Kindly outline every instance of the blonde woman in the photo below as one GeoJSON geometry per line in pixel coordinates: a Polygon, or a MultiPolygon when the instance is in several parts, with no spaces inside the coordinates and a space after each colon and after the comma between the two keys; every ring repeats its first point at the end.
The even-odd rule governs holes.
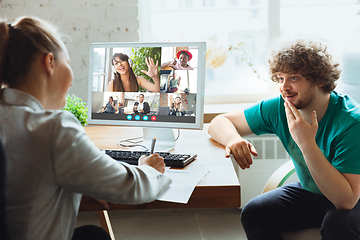
{"type": "MultiPolygon", "coordinates": [[[[73,115],[66,111],[58,111],[65,106],[65,97],[73,81],[73,75],[70,65],[70,58],[60,35],[53,26],[39,19],[27,17],[22,17],[10,24],[5,20],[0,20],[0,84],[8,86],[0,90],[0,132],[4,143],[7,161],[7,204],[6,213],[11,239],[35,239],[39,240],[60,239],[72,239],[78,210],[82,194],[116,203],[138,204],[155,200],[158,194],[169,185],[170,179],[164,176],[165,166],[163,159],[157,154],[139,158],[139,166],[133,166],[115,161],[103,153],[89,140],[84,129],[73,115]]],[[[91,239],[109,239],[108,235],[100,238],[98,228],[75,229],[74,239],[83,238],[90,234],[91,239]]]]}

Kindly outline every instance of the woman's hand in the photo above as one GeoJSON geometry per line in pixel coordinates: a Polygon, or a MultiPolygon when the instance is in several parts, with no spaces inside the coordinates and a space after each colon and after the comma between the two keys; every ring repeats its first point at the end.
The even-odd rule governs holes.
{"type": "Polygon", "coordinates": [[[148,71],[142,70],[140,71],[142,72],[148,76],[152,78],[158,77],[159,73],[158,75],[158,61],[156,62],[156,66],[153,59],[149,57],[150,58],[146,58],[146,63],[148,67],[148,71]]]}
{"type": "Polygon", "coordinates": [[[158,171],[162,173],[165,173],[165,165],[164,160],[163,158],[158,155],[160,154],[154,153],[156,154],[151,154],[151,155],[147,157],[144,155],[139,158],[138,165],[146,165],[150,166],[154,168],[158,171]]]}

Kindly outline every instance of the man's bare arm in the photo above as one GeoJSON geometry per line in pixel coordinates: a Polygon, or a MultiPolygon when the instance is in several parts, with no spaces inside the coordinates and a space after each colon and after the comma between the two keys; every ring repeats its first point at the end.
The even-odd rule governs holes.
{"type": "Polygon", "coordinates": [[[256,150],[251,143],[250,143],[241,137],[246,135],[253,134],[245,118],[243,110],[237,112],[232,112],[220,115],[214,118],[211,122],[208,128],[208,132],[213,139],[221,144],[225,146],[225,156],[228,157],[232,154],[239,165],[242,169],[249,168],[252,163],[251,155],[257,156],[256,150]]]}

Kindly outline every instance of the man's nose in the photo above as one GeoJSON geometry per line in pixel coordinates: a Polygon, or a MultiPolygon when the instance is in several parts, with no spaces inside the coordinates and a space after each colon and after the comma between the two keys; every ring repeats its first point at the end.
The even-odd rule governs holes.
{"type": "Polygon", "coordinates": [[[282,83],[280,83],[280,87],[282,91],[285,91],[290,89],[291,87],[290,81],[288,79],[284,79],[282,83]]]}

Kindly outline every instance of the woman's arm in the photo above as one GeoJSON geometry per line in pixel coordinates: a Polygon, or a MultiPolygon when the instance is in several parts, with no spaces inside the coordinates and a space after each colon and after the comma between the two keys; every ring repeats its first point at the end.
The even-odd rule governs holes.
{"type": "Polygon", "coordinates": [[[87,136],[85,130],[71,113],[65,112],[56,116],[57,120],[52,134],[53,138],[52,151],[53,159],[52,159],[57,184],[61,187],[69,191],[81,193],[98,199],[102,199],[111,202],[118,203],[137,204],[154,201],[160,192],[170,184],[171,180],[163,174],[165,165],[162,158],[156,154],[146,158],[142,157],[139,161],[139,166],[135,166],[115,161],[97,148],[90,140],[87,136]],[[66,160],[71,159],[71,161],[66,160]]]}
{"type": "Polygon", "coordinates": [[[106,103],[102,108],[101,110],[106,110],[106,103]]]}
{"type": "Polygon", "coordinates": [[[145,78],[141,77],[137,77],[138,82],[139,86],[140,86],[152,92],[160,92],[160,80],[158,70],[158,60],[155,64],[153,59],[149,57],[146,61],[148,67],[148,71],[142,70],[140,71],[142,72],[153,79],[154,83],[152,83],[146,80],[145,78]]]}
{"type": "Polygon", "coordinates": [[[106,105],[100,109],[98,113],[103,113],[105,111],[106,107],[106,105]]]}
{"type": "Polygon", "coordinates": [[[140,86],[150,91],[151,92],[160,92],[160,81],[159,77],[155,78],[153,78],[153,80],[155,83],[150,82],[144,78],[139,76],[140,77],[137,77],[138,82],[139,86],[140,86]]]}

